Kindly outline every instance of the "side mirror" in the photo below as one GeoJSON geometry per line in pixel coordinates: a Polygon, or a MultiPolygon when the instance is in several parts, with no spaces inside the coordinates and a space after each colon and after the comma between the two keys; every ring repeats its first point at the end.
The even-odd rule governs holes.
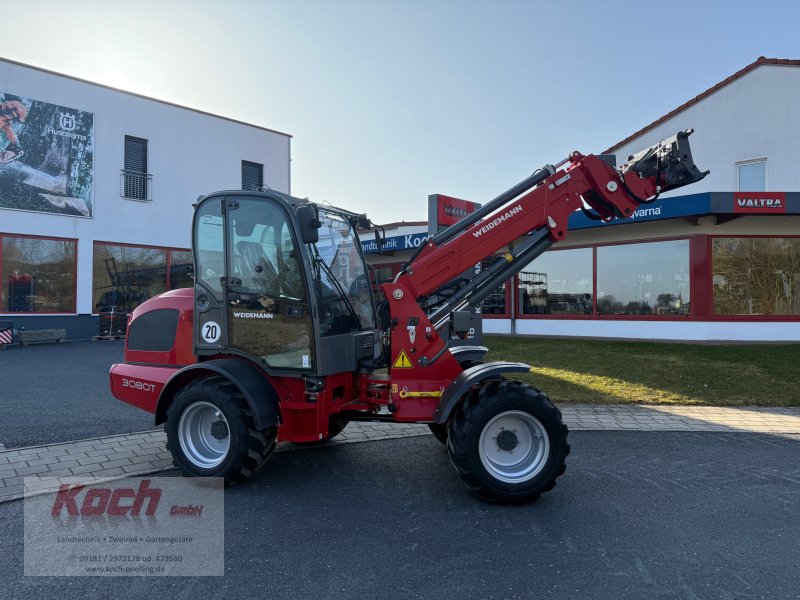
{"type": "Polygon", "coordinates": [[[310,204],[301,206],[297,210],[297,214],[300,230],[301,239],[303,243],[308,244],[317,243],[319,240],[319,229],[321,225],[319,218],[319,214],[316,205],[310,204]]]}

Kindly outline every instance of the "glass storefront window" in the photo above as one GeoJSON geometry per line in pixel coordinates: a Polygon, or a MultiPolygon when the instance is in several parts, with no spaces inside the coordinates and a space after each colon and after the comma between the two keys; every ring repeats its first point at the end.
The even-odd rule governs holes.
{"type": "Polygon", "coordinates": [[[76,241],[6,236],[0,236],[0,252],[3,260],[0,266],[0,277],[2,284],[0,291],[0,311],[11,313],[72,313],[76,311],[75,299],[76,279],[76,241]]]}
{"type": "Polygon", "coordinates": [[[170,251],[170,268],[169,289],[188,288],[193,286],[193,280],[190,274],[193,267],[193,259],[191,251],[170,251]]]}
{"type": "Polygon", "coordinates": [[[685,315],[690,314],[690,279],[689,240],[676,240],[671,241],[603,246],[597,248],[597,310],[599,315],[646,315],[650,316],[685,315]]]}
{"type": "Polygon", "coordinates": [[[712,243],[713,285],[713,298],[714,314],[719,316],[732,315],[800,315],[800,238],[713,238],[712,243]]]}
{"type": "Polygon", "coordinates": [[[481,312],[485,315],[499,315],[506,314],[506,284],[504,284],[497,288],[482,301],[481,306],[481,312]]]}
{"type": "MultiPolygon", "coordinates": [[[[506,302],[506,282],[500,286],[494,289],[481,303],[481,312],[485,315],[504,315],[508,313],[506,302]]],[[[482,261],[481,269],[487,268],[493,264],[494,260],[482,261]]],[[[494,259],[498,261],[503,259],[494,259]]]]}
{"type": "Polygon", "coordinates": [[[93,260],[93,311],[97,313],[102,312],[130,312],[140,304],[151,297],[164,292],[167,288],[167,277],[166,250],[152,248],[121,246],[95,242],[93,260]]]}
{"type": "Polygon", "coordinates": [[[592,314],[593,304],[593,257],[591,248],[581,248],[546,252],[528,265],[519,275],[519,314],[529,315],[538,314],[592,314]]]}

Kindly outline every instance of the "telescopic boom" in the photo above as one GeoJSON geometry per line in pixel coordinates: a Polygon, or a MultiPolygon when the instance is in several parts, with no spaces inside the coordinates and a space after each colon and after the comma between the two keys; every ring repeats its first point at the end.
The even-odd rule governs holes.
{"type": "Polygon", "coordinates": [[[701,172],[694,163],[688,138],[694,130],[689,129],[629,157],[621,167],[615,167],[609,156],[583,155],[576,151],[555,166],[547,165],[451,227],[433,236],[409,262],[394,281],[405,286],[416,299],[435,293],[472,266],[488,258],[527,234],[528,238],[455,293],[430,316],[433,323],[468,302],[476,306],[495,287],[518,272],[553,244],[567,236],[569,215],[580,209],[591,218],[604,221],[630,217],[639,206],[654,201],[659,194],[702,180],[710,171],[701,172]]]}

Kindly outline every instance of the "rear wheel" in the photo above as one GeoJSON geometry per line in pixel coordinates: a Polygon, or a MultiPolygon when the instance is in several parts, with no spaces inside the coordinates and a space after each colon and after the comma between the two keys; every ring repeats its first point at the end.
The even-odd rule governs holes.
{"type": "Polygon", "coordinates": [[[471,392],[458,409],[449,426],[448,450],[452,464],[467,487],[488,501],[523,502],[533,500],[554,487],[556,480],[565,470],[565,460],[570,450],[567,440],[567,428],[563,425],[560,412],[543,393],[521,382],[510,380],[486,381],[478,390],[471,392]]]}
{"type": "Polygon", "coordinates": [[[209,377],[192,382],[178,392],[167,412],[167,446],[171,453],[176,466],[187,476],[223,477],[227,485],[247,479],[259,469],[276,447],[277,427],[262,431],[256,430],[247,402],[237,387],[222,377],[209,377]]]}

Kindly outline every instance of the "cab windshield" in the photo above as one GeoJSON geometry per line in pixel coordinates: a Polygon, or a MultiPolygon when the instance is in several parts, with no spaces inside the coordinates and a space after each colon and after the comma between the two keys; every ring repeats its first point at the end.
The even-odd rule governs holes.
{"type": "Polygon", "coordinates": [[[319,217],[321,224],[319,231],[319,240],[315,246],[315,273],[319,286],[323,313],[321,327],[321,335],[334,335],[360,330],[375,328],[375,312],[369,279],[366,270],[366,265],[358,237],[354,229],[345,217],[331,210],[320,206],[319,217]]]}

